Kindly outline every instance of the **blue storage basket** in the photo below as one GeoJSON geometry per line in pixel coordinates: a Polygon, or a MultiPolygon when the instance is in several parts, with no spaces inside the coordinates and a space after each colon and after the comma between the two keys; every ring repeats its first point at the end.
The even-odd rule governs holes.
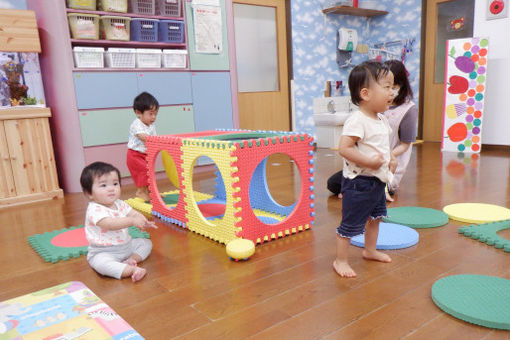
{"type": "Polygon", "coordinates": [[[158,32],[159,20],[155,19],[137,18],[132,18],[131,21],[130,32],[131,30],[131,40],[133,41],[154,42],[158,41],[158,32]]]}
{"type": "Polygon", "coordinates": [[[184,43],[184,24],[182,21],[170,20],[160,20],[159,25],[159,41],[163,42],[174,43],[184,43]]]}

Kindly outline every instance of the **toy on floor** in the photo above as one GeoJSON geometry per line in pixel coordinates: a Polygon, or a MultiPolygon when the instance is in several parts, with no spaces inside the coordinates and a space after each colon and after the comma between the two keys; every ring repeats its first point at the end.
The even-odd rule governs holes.
{"type": "Polygon", "coordinates": [[[476,225],[464,226],[458,229],[458,232],[463,235],[487,244],[488,245],[493,246],[498,249],[502,249],[506,252],[510,252],[510,241],[502,237],[497,234],[500,230],[510,229],[510,220],[503,220],[505,221],[493,222],[484,224],[476,225]]]}
{"type": "Polygon", "coordinates": [[[509,306],[510,296],[510,280],[492,276],[467,274],[450,276],[440,279],[433,284],[431,292],[432,298],[435,304],[443,311],[457,318],[471,323],[490,328],[510,330],[510,310],[509,306]]]}
{"type": "Polygon", "coordinates": [[[467,223],[474,223],[478,224],[499,221],[510,219],[510,209],[501,206],[481,203],[458,203],[445,206],[442,210],[452,219],[467,223]]]}
{"type": "Polygon", "coordinates": [[[81,282],[73,281],[0,302],[0,339],[81,339],[145,339],[113,310],[81,282]]]}
{"type": "Polygon", "coordinates": [[[397,207],[387,209],[387,217],[383,217],[382,221],[386,222],[398,224],[414,228],[430,228],[442,226],[448,223],[448,215],[441,211],[435,209],[418,207],[397,207]]]}
{"type": "MultiPolygon", "coordinates": [[[[390,223],[381,222],[379,228],[379,232],[376,245],[376,249],[386,250],[393,249],[401,249],[410,247],[418,243],[419,239],[419,234],[414,229],[401,225],[390,223]]],[[[363,234],[351,238],[351,244],[360,247],[364,247],[365,243],[365,239],[363,234]]]]}
{"type": "MultiPolygon", "coordinates": [[[[164,221],[176,224],[219,242],[226,244],[236,239],[247,239],[257,244],[299,232],[311,228],[314,220],[313,165],[313,139],[310,135],[291,132],[275,132],[236,130],[227,131],[208,131],[179,135],[149,136],[146,143],[147,149],[147,159],[151,204],[141,207],[164,221]],[[267,186],[266,171],[267,156],[278,153],[288,155],[296,165],[301,179],[300,195],[297,201],[289,206],[282,206],[273,199],[267,186]],[[193,191],[193,169],[200,156],[207,156],[216,164],[216,182],[214,196],[193,191]],[[156,158],[161,154],[163,158],[166,172],[170,180],[179,189],[171,193],[177,193],[179,198],[175,204],[165,204],[156,184],[155,174],[156,158]]],[[[140,210],[142,202],[128,201],[135,208],[140,210]]]]}
{"type": "Polygon", "coordinates": [[[255,244],[251,240],[243,239],[235,239],[227,243],[226,248],[227,255],[232,259],[236,261],[243,259],[246,260],[254,254],[255,250],[255,244]]]}
{"type": "MultiPolygon", "coordinates": [[[[85,235],[85,230],[83,225],[79,225],[52,231],[41,234],[37,234],[28,237],[28,240],[33,249],[47,262],[57,263],[59,261],[74,258],[87,254],[88,250],[88,242],[85,235]]],[[[129,227],[129,234],[134,238],[149,238],[149,234],[134,227],[129,227]]]]}

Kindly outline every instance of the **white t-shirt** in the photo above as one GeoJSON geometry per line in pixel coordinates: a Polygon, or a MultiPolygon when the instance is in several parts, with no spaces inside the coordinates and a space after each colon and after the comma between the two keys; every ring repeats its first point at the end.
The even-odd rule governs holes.
{"type": "Polygon", "coordinates": [[[374,157],[378,152],[383,155],[385,162],[379,169],[375,170],[360,167],[353,163],[344,159],[343,164],[343,176],[347,178],[352,179],[359,175],[370,176],[374,176],[378,178],[383,182],[387,183],[391,179],[393,175],[389,170],[388,164],[390,160],[390,143],[389,138],[391,130],[386,117],[379,113],[376,119],[368,116],[360,111],[356,111],[346,121],[343,128],[343,135],[350,136],[359,137],[356,147],[360,153],[368,157],[374,157]]]}
{"type": "Polygon", "coordinates": [[[87,239],[91,245],[104,246],[108,246],[119,245],[127,243],[132,239],[128,232],[128,228],[116,230],[105,230],[95,224],[103,218],[110,217],[117,218],[126,217],[132,209],[128,204],[121,200],[116,200],[115,203],[116,209],[111,209],[103,205],[93,202],[89,202],[86,213],[85,222],[85,231],[87,239]]]}
{"type": "Polygon", "coordinates": [[[144,142],[140,140],[137,136],[139,134],[156,135],[156,131],[155,124],[152,124],[148,126],[143,123],[139,118],[136,118],[130,126],[129,133],[129,138],[127,146],[128,148],[146,154],[146,147],[144,142]]]}

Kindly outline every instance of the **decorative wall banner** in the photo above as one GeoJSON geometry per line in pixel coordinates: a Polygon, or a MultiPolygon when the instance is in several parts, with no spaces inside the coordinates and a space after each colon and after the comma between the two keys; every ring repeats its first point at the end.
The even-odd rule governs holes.
{"type": "Polygon", "coordinates": [[[448,40],[446,48],[448,52],[445,73],[445,79],[443,125],[442,151],[471,152],[480,152],[481,146],[481,138],[484,103],[484,97],[486,85],[488,38],[473,37],[460,39],[448,40]]]}

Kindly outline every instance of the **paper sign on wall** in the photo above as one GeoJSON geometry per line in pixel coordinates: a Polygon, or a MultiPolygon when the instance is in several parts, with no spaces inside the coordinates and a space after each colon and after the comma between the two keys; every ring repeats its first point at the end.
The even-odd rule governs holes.
{"type": "Polygon", "coordinates": [[[195,48],[196,53],[220,54],[222,51],[223,40],[221,7],[213,6],[193,5],[193,16],[195,48]]]}
{"type": "Polygon", "coordinates": [[[484,97],[486,85],[488,38],[473,37],[460,39],[448,40],[446,48],[448,54],[445,69],[445,92],[443,119],[443,127],[442,150],[459,152],[480,152],[481,146],[482,123],[484,108],[484,97]]]}

